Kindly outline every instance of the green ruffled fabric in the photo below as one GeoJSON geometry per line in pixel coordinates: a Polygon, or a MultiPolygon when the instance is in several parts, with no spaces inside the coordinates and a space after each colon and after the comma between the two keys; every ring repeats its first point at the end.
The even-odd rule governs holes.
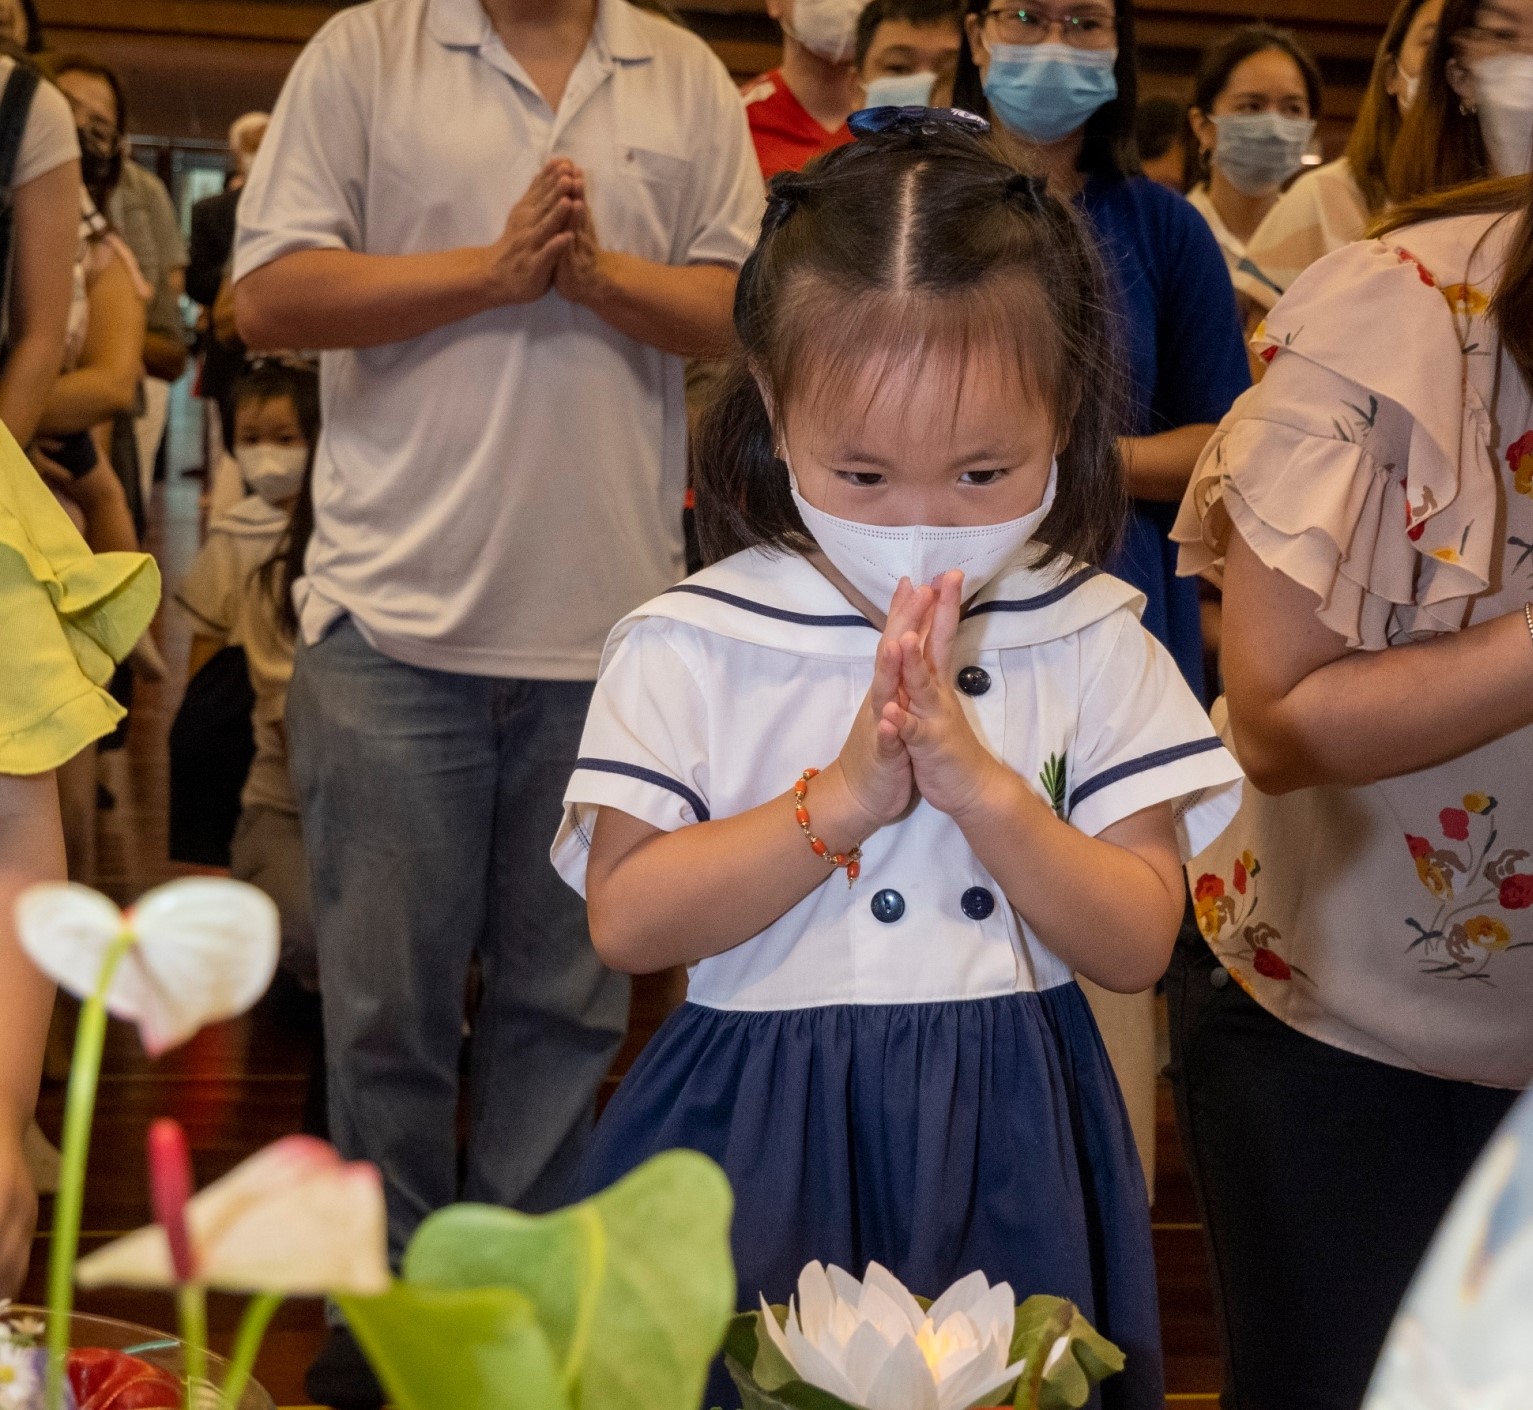
{"type": "Polygon", "coordinates": [[[0,773],[27,775],[55,769],[92,741],[110,732],[125,713],[105,690],[116,664],[129,652],[152,620],[161,593],[160,575],[152,557],[135,553],[93,554],[11,436],[0,427],[0,773]]]}

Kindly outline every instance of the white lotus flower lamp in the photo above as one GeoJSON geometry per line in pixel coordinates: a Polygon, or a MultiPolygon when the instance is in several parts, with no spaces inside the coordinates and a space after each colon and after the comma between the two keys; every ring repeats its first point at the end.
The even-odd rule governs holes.
{"type": "Polygon", "coordinates": [[[1017,1310],[1011,1287],[1003,1282],[992,1288],[982,1273],[974,1272],[956,1283],[926,1311],[891,1272],[874,1262],[861,1283],[839,1268],[812,1262],[800,1273],[797,1300],[790,1300],[784,1327],[762,1298],[762,1321],[767,1333],[799,1378],[863,1410],[970,1410],[1016,1380],[1024,1371],[1024,1362],[1008,1363],[1017,1310]]]}

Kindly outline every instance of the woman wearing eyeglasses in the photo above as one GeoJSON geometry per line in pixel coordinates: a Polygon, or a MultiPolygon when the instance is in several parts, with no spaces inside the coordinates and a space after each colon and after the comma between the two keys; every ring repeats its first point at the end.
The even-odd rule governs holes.
{"type": "MultiPolygon", "coordinates": [[[[1078,203],[1095,230],[1119,299],[1130,418],[1120,439],[1134,503],[1122,548],[1110,570],[1145,593],[1144,625],[1170,650],[1190,686],[1206,704],[1205,659],[1197,585],[1177,576],[1169,532],[1195,463],[1218,422],[1251,381],[1225,259],[1206,223],[1182,197],[1141,175],[1134,137],[1137,80],[1130,0],[1047,0],[1047,6],[1002,6],[995,0],[966,0],[966,40],[955,75],[954,104],[988,118],[1009,141],[1016,161],[1046,173],[1055,192],[1078,203]]],[[[1154,1092],[1153,1026],[1148,996],[1113,996],[1085,985],[1109,1047],[1153,1186],[1154,1092]]]]}
{"type": "Polygon", "coordinates": [[[966,0],[966,46],[959,56],[953,103],[988,118],[1010,139],[1019,162],[1046,172],[1056,193],[1076,200],[1089,218],[1117,281],[1133,413],[1122,444],[1136,508],[1115,571],[1147,594],[1144,624],[1169,648],[1195,692],[1204,697],[1204,659],[1196,588],[1176,578],[1168,531],[1198,455],[1229,406],[1249,384],[1249,371],[1223,256],[1205,223],[1183,199],[1141,176],[1132,127],[1138,87],[1130,0],[1057,0],[1024,8],[991,0],[966,0]]]}

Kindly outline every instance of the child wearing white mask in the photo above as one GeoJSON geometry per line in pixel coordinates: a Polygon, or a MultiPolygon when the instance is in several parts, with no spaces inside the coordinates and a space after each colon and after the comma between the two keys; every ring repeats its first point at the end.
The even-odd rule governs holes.
{"type": "MultiPolygon", "coordinates": [[[[785,1301],[811,1258],[858,1270],[877,1259],[922,1295],[977,1269],[1023,1296],[1046,1289],[1073,1299],[1126,1352],[1128,1370],[1102,1387],[1109,1410],[1159,1410],[1164,1398],[1145,1182],[1110,1063],[1073,972],[1129,992],[1160,975],[1183,913],[1180,855],[1221,828],[1239,797],[1239,775],[1169,656],[1139,624],[1140,594],[1097,568],[1115,544],[1127,502],[1117,446],[1113,324],[1090,234],[1068,206],[1001,158],[983,120],[950,112],[874,109],[851,120],[857,141],[774,183],[759,245],[742,272],[734,316],[742,347],[699,435],[696,512],[709,568],[625,618],[610,638],[553,856],[560,873],[587,897],[593,941],[607,964],[636,973],[689,964],[688,1001],[660,1030],[602,1117],[580,1183],[598,1189],[661,1148],[687,1145],[720,1160],[737,1192],[733,1240],[741,1307],[785,1301]]],[[[740,1404],[718,1377],[705,1404],[740,1404]]],[[[1002,1387],[973,1385],[976,1404],[1002,1387]]]]}
{"type": "Polygon", "coordinates": [[[869,0],[858,21],[856,49],[858,72],[864,86],[864,106],[947,106],[951,103],[952,83],[962,36],[962,13],[958,0],[869,0]]]}
{"type": "Polygon", "coordinates": [[[1187,152],[1188,198],[1206,220],[1219,243],[1233,278],[1245,257],[1247,243],[1278,200],[1283,188],[1299,171],[1315,133],[1321,98],[1321,78],[1316,64],[1293,35],[1263,24],[1239,27],[1205,51],[1196,79],[1189,121],[1196,145],[1187,152]]]}
{"type": "Polygon", "coordinates": [[[320,422],[318,376],[312,366],[270,358],[250,366],[233,389],[235,457],[250,494],[210,523],[207,538],[174,596],[195,621],[189,671],[193,677],[224,647],[242,648],[254,701],[252,721],[256,751],[243,787],[230,855],[231,875],[260,887],[276,902],[283,922],[283,965],[308,989],[317,985],[314,936],[297,801],[289,775],[284,715],[293,659],[286,565],[298,536],[306,539],[311,517],[307,476],[320,422]]]}
{"type": "Polygon", "coordinates": [[[799,169],[815,157],[850,140],[845,119],[862,105],[862,87],[856,64],[857,27],[864,0],[767,0],[768,14],[779,22],[783,33],[783,64],[744,85],[742,95],[753,141],[764,178],[799,169]]]}

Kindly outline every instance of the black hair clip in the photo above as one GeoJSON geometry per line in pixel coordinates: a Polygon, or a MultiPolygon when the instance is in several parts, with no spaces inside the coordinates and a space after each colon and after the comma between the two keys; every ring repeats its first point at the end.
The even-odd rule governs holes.
{"type": "Polygon", "coordinates": [[[989,122],[975,114],[960,109],[917,106],[878,106],[854,112],[846,122],[855,138],[862,139],[889,134],[898,135],[931,136],[954,132],[982,135],[991,131],[989,122]]]}
{"type": "Polygon", "coordinates": [[[1043,209],[1047,196],[1047,181],[1035,174],[1018,172],[1006,181],[1003,191],[1003,200],[1014,202],[1032,214],[1037,214],[1043,209]]]}
{"type": "Polygon", "coordinates": [[[810,183],[798,172],[783,172],[772,178],[768,186],[767,203],[762,225],[762,235],[768,235],[776,231],[793,213],[811,188],[810,183]]]}

